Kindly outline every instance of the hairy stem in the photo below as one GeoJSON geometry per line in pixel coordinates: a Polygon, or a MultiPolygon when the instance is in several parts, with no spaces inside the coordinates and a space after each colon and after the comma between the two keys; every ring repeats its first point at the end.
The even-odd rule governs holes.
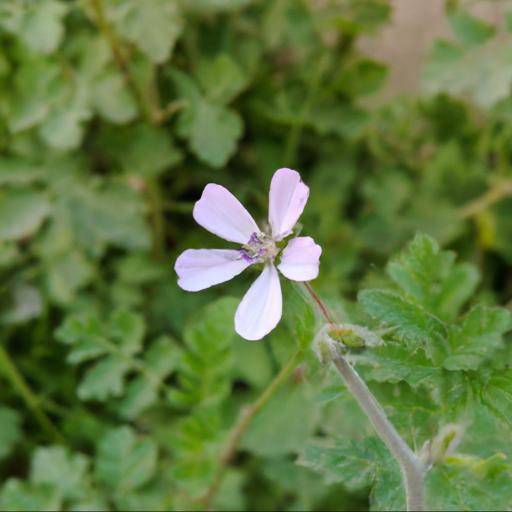
{"type": "MultiPolygon", "coordinates": [[[[338,350],[331,349],[330,358],[338,371],[344,379],[349,390],[373,425],[377,433],[399,465],[406,494],[407,511],[424,511],[424,466],[420,460],[404,441],[386,416],[385,412],[358,373],[348,362],[338,350]]],[[[325,306],[310,284],[305,282],[305,288],[311,296],[329,325],[324,328],[326,330],[331,326],[335,325],[325,306]]]]}
{"type": "Polygon", "coordinates": [[[423,465],[415,454],[404,441],[388,419],[384,411],[362,379],[355,370],[342,355],[333,356],[333,363],[344,379],[348,388],[370,420],[378,434],[400,466],[406,494],[407,511],[424,511],[424,485],[423,481],[424,469],[423,465]]]}
{"type": "Polygon", "coordinates": [[[203,494],[197,500],[207,509],[208,509],[219,488],[228,465],[235,454],[239,443],[250,424],[256,415],[269,400],[294,368],[299,352],[299,350],[291,356],[285,365],[254,403],[245,407],[241,410],[237,421],[230,431],[226,444],[220,455],[218,468],[212,482],[203,494]]]}
{"type": "Polygon", "coordinates": [[[43,430],[46,431],[53,441],[60,443],[64,443],[65,439],[41,408],[38,399],[14,363],[4,346],[0,344],[0,370],[28,407],[43,430]]]}

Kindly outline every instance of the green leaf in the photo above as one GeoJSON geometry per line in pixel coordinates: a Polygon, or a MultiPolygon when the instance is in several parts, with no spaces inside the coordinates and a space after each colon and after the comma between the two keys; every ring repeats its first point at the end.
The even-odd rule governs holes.
{"type": "Polygon", "coordinates": [[[327,483],[334,483],[341,482],[350,489],[357,489],[373,487],[371,494],[372,510],[404,510],[404,498],[402,489],[399,484],[400,480],[399,471],[397,465],[390,456],[382,442],[378,438],[368,437],[361,441],[339,440],[332,442],[325,442],[319,441],[307,445],[299,458],[298,463],[323,475],[327,483]],[[388,508],[391,503],[395,506],[388,508]]]}
{"type": "Polygon", "coordinates": [[[44,178],[45,172],[44,166],[35,164],[23,158],[7,157],[2,157],[0,160],[0,185],[25,185],[36,181],[40,181],[44,178]]]}
{"type": "Polygon", "coordinates": [[[354,62],[350,62],[348,68],[342,68],[340,82],[339,86],[351,96],[363,96],[375,93],[382,87],[388,75],[388,67],[378,62],[367,59],[361,59],[354,62]]]}
{"type": "Polygon", "coordinates": [[[241,67],[227,54],[221,54],[212,59],[205,59],[199,62],[197,76],[199,82],[208,100],[215,104],[220,104],[225,105],[231,102],[246,86],[248,82],[248,78],[241,67]]]}
{"type": "Polygon", "coordinates": [[[114,157],[118,160],[124,171],[130,174],[139,175],[145,177],[153,177],[159,175],[167,169],[174,166],[181,161],[182,155],[178,148],[174,145],[170,136],[165,130],[144,124],[140,124],[124,132],[118,132],[118,137],[113,142],[114,146],[109,146],[109,150],[113,152],[114,157]]]}
{"type": "Polygon", "coordinates": [[[138,438],[130,427],[124,426],[109,431],[99,442],[95,470],[96,478],[115,492],[121,494],[133,491],[141,487],[151,479],[156,469],[157,447],[151,439],[138,438]]]}
{"type": "MultiPolygon", "coordinates": [[[[209,408],[203,408],[187,416],[176,424],[176,428],[172,434],[170,439],[175,462],[170,468],[172,480],[177,484],[177,490],[185,491],[188,496],[199,496],[211,484],[217,464],[217,457],[221,448],[220,423],[218,413],[209,408]]],[[[190,505],[184,504],[182,508],[186,508],[190,505]]]]}
{"type": "Polygon", "coordinates": [[[20,189],[16,190],[4,191],[0,195],[0,240],[17,240],[31,236],[37,232],[43,222],[50,212],[50,204],[46,194],[26,189],[20,189]]]}
{"type": "Polygon", "coordinates": [[[212,303],[203,310],[201,316],[188,323],[184,333],[184,339],[188,350],[182,354],[178,367],[178,387],[172,391],[170,397],[174,404],[181,407],[199,406],[204,407],[218,405],[229,393],[230,382],[229,375],[233,363],[232,344],[235,335],[233,324],[233,320],[238,301],[231,298],[223,298],[212,303]]]}
{"type": "Polygon", "coordinates": [[[144,360],[149,369],[161,379],[168,377],[175,370],[180,354],[180,349],[176,341],[169,337],[164,335],[155,340],[144,353],[144,360]]]}
{"type": "Polygon", "coordinates": [[[242,441],[242,447],[259,456],[266,457],[275,457],[292,453],[298,453],[304,444],[314,431],[314,426],[319,413],[318,405],[304,383],[287,386],[278,391],[252,421],[242,441]]]}
{"type": "Polygon", "coordinates": [[[392,279],[404,290],[425,305],[432,301],[432,297],[439,285],[448,275],[455,257],[451,252],[441,252],[437,243],[431,238],[425,235],[417,235],[399,257],[388,265],[387,270],[392,279]]]}
{"type": "Polygon", "coordinates": [[[107,357],[100,360],[87,370],[78,388],[78,396],[83,400],[95,399],[103,401],[110,397],[120,396],[124,390],[124,382],[126,374],[135,364],[131,358],[135,354],[141,350],[145,329],[144,320],[140,315],[122,310],[113,313],[105,326],[94,316],[85,317],[75,316],[69,316],[55,334],[61,342],[72,345],[72,350],[68,356],[68,362],[75,364],[107,354],[107,357]]]}
{"type": "Polygon", "coordinates": [[[480,274],[474,265],[467,263],[456,263],[452,268],[449,274],[442,285],[442,288],[437,298],[436,310],[440,317],[444,319],[450,320],[455,318],[464,304],[472,297],[480,280],[480,274]]]}
{"type": "Polygon", "coordinates": [[[298,346],[297,347],[308,351],[317,329],[314,307],[310,300],[309,296],[306,296],[304,291],[294,285],[291,286],[283,285],[284,307],[284,320],[290,332],[291,336],[298,346]]]}
{"type": "Polygon", "coordinates": [[[157,400],[159,388],[163,379],[167,378],[175,369],[178,363],[180,354],[180,350],[172,339],[165,336],[161,336],[151,344],[144,354],[144,362],[150,374],[146,371],[130,382],[127,387],[125,395],[120,405],[119,411],[122,416],[129,419],[133,419],[137,417],[157,400]]]}
{"type": "Polygon", "coordinates": [[[484,43],[495,35],[495,28],[491,25],[476,17],[472,16],[466,11],[461,9],[458,9],[448,13],[448,21],[453,32],[457,40],[464,45],[478,45],[484,43]]]}
{"type": "Polygon", "coordinates": [[[42,138],[49,146],[58,150],[63,151],[74,149],[81,144],[84,132],[83,123],[92,117],[92,112],[90,108],[88,94],[86,88],[76,82],[60,88],[58,101],[54,100],[56,104],[48,113],[41,125],[39,131],[42,138]]]}
{"type": "Polygon", "coordinates": [[[12,303],[9,308],[4,311],[0,316],[0,321],[6,324],[14,324],[26,322],[41,315],[43,308],[43,302],[40,291],[36,288],[29,285],[19,284],[14,286],[11,291],[12,303]]]}
{"type": "Polygon", "coordinates": [[[0,25],[21,39],[28,47],[37,52],[45,54],[49,54],[55,51],[60,44],[64,34],[64,28],[63,19],[68,11],[68,6],[63,2],[59,0],[39,0],[36,2],[18,2],[7,0],[6,5],[0,7],[0,25]]]}
{"type": "Polygon", "coordinates": [[[508,507],[512,499],[512,494],[510,486],[510,476],[511,468],[502,462],[503,456],[497,459],[493,458],[486,460],[478,460],[468,467],[461,467],[454,459],[455,465],[445,464],[433,468],[426,476],[426,491],[429,508],[433,510],[443,509],[449,511],[492,510],[503,510],[508,507]]]}
{"type": "Polygon", "coordinates": [[[344,138],[352,139],[360,136],[367,125],[369,121],[368,114],[363,110],[357,107],[327,104],[316,107],[310,114],[308,120],[311,126],[321,135],[334,134],[344,138]]]}
{"type": "Polygon", "coordinates": [[[47,288],[50,295],[55,302],[62,304],[70,304],[75,298],[77,292],[91,281],[94,270],[91,264],[80,250],[71,249],[49,260],[46,265],[46,272],[45,276],[47,288]]]}
{"type": "Polygon", "coordinates": [[[495,38],[482,45],[466,49],[451,43],[437,41],[423,75],[423,88],[426,93],[435,94],[443,92],[460,96],[469,93],[480,107],[490,107],[509,96],[510,89],[512,82],[512,57],[511,52],[512,42],[510,38],[505,39],[495,38]]]}
{"type": "Polygon", "coordinates": [[[138,107],[136,101],[131,92],[127,87],[122,75],[115,71],[110,70],[94,81],[92,86],[93,88],[92,101],[95,109],[105,120],[118,124],[125,124],[135,119],[138,113],[138,107]]]}
{"type": "Polygon", "coordinates": [[[242,120],[238,113],[228,108],[213,104],[203,100],[199,102],[194,111],[190,135],[190,144],[192,151],[196,154],[199,159],[213,167],[223,167],[236,151],[238,139],[242,136],[243,126],[242,120]]]}
{"type": "Polygon", "coordinates": [[[125,395],[120,405],[119,412],[122,417],[128,419],[135,419],[145,410],[153,404],[158,399],[158,385],[154,382],[145,376],[139,376],[130,382],[126,388],[125,395]]]}
{"type": "Polygon", "coordinates": [[[137,0],[110,0],[110,6],[109,13],[120,35],[133,43],[155,63],[162,63],[169,59],[174,46],[182,30],[183,23],[178,3],[165,0],[146,0],[142,3],[137,0]]]}
{"type": "Polygon", "coordinates": [[[464,317],[460,326],[451,326],[448,337],[448,342],[450,346],[450,353],[443,363],[444,367],[450,370],[476,370],[484,361],[489,359],[495,351],[503,345],[503,336],[512,326],[512,316],[507,310],[498,308],[490,308],[483,306],[476,306],[464,317]]]}
{"type": "Polygon", "coordinates": [[[474,266],[467,264],[454,264],[455,255],[448,251],[441,251],[437,242],[428,236],[420,234],[416,236],[406,249],[396,259],[389,263],[387,271],[390,276],[405,292],[413,297],[430,312],[440,316],[453,317],[457,314],[459,309],[472,295],[478,281],[478,272],[474,266]]]}
{"type": "Polygon", "coordinates": [[[252,0],[197,0],[192,4],[190,5],[190,9],[194,11],[203,12],[226,12],[235,11],[240,9],[248,5],[252,0]]]}
{"type": "Polygon", "coordinates": [[[440,372],[425,355],[424,351],[419,349],[415,349],[403,343],[388,342],[365,351],[359,355],[357,361],[358,363],[370,368],[370,370],[365,372],[365,378],[379,382],[396,382],[405,381],[412,387],[437,381],[440,376],[440,372]]]}
{"type": "Polygon", "coordinates": [[[19,66],[14,77],[15,89],[9,105],[9,128],[12,132],[17,133],[35,126],[44,120],[50,110],[50,106],[54,103],[55,92],[53,91],[54,85],[60,76],[60,70],[54,62],[42,59],[28,59],[19,66]]]}
{"type": "Polygon", "coordinates": [[[61,499],[59,491],[52,487],[44,485],[34,485],[15,479],[9,479],[3,486],[0,495],[0,506],[2,510],[17,512],[36,512],[50,510],[61,510],[61,499]]]}
{"type": "Polygon", "coordinates": [[[424,343],[431,339],[437,340],[442,339],[445,335],[445,327],[443,323],[434,316],[428,313],[422,306],[407,301],[394,292],[382,290],[364,290],[359,295],[359,300],[368,314],[395,328],[395,332],[399,335],[411,340],[424,343]]]}
{"type": "Polygon", "coordinates": [[[125,360],[115,354],[102,359],[87,370],[77,390],[78,395],[80,399],[85,400],[96,399],[100,401],[105,401],[110,397],[120,396],[123,392],[124,388],[124,378],[130,367],[125,360]]]}
{"type": "Polygon", "coordinates": [[[55,334],[58,341],[72,346],[70,351],[67,357],[67,361],[72,364],[77,364],[92,359],[109,352],[109,343],[103,334],[103,328],[101,323],[97,316],[91,315],[73,315],[67,317],[61,326],[57,329],[55,334]]]}
{"type": "Polygon", "coordinates": [[[512,428],[512,370],[505,370],[492,376],[483,387],[481,393],[481,399],[484,405],[488,407],[491,413],[510,429],[512,428]]]}
{"type": "Polygon", "coordinates": [[[108,334],[113,340],[116,345],[124,355],[132,355],[141,350],[145,331],[145,325],[144,318],[139,314],[124,310],[120,310],[113,313],[109,320],[108,327],[108,334]]]}
{"type": "Polygon", "coordinates": [[[131,253],[121,259],[117,268],[119,280],[130,284],[141,285],[156,281],[161,278],[167,273],[167,269],[153,260],[145,253],[131,253]]]}
{"type": "Polygon", "coordinates": [[[22,438],[20,426],[20,416],[16,411],[10,408],[2,406],[0,409],[0,461],[8,456],[16,445],[22,438]]]}
{"type": "Polygon", "coordinates": [[[148,227],[144,216],[145,210],[144,204],[140,195],[124,186],[108,185],[100,188],[76,186],[72,188],[64,198],[64,207],[75,236],[82,246],[91,252],[101,252],[106,244],[110,244],[127,249],[147,249],[150,244],[150,236],[148,227]]]}
{"type": "Polygon", "coordinates": [[[86,477],[89,465],[89,459],[81,454],[69,454],[65,448],[58,446],[53,447],[39,448],[35,451],[32,461],[30,477],[31,481],[37,484],[45,484],[59,490],[61,496],[65,499],[77,499],[81,497],[85,494],[87,486],[86,477]]]}

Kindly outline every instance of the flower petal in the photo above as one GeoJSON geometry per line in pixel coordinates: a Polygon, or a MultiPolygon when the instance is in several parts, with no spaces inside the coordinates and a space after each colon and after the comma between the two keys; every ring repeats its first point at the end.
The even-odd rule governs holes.
{"type": "Polygon", "coordinates": [[[260,231],[256,223],[248,212],[235,196],[228,191],[225,187],[215,184],[208,184],[205,188],[199,201],[196,202],[193,212],[193,216],[197,223],[214,234],[226,240],[243,244],[247,243],[253,233],[260,231]]]}
{"type": "Polygon", "coordinates": [[[281,260],[278,268],[284,276],[291,280],[298,281],[308,281],[314,279],[318,276],[319,268],[319,259],[323,249],[310,237],[297,237],[289,241],[282,253],[281,260]]]}
{"type": "Polygon", "coordinates": [[[263,271],[246,293],[237,309],[235,316],[235,330],[239,335],[248,340],[259,340],[275,328],[281,317],[282,313],[282,298],[281,289],[278,272],[273,265],[266,265],[263,271]]]}
{"type": "Polygon", "coordinates": [[[309,189],[301,180],[299,173],[291,169],[283,168],[275,172],[270,185],[269,204],[269,220],[272,230],[272,237],[278,241],[290,234],[293,228],[303,211],[309,195],[309,189]]]}
{"type": "Polygon", "coordinates": [[[175,270],[178,275],[178,285],[183,289],[189,291],[198,291],[229,280],[239,274],[252,263],[240,257],[240,252],[236,250],[208,249],[188,249],[181,254],[176,261],[175,266],[175,270]]]}

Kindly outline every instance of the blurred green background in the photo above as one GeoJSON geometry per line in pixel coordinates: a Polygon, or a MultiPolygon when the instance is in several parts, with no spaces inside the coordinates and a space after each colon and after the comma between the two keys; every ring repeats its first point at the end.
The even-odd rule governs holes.
{"type": "MultiPolygon", "coordinates": [[[[324,247],[317,289],[340,318],[367,321],[355,302],[358,289],[386,285],[385,263],[418,232],[426,233],[476,267],[481,277],[473,298],[510,306],[512,298],[512,15],[507,2],[339,0],[0,0],[0,504],[4,510],[177,510],[204,507],[197,499],[212,481],[226,435],[241,408],[260,394],[291,353],[297,318],[291,316],[294,298],[286,303],[283,324],[263,342],[251,345],[233,334],[232,315],[239,299],[255,276],[248,272],[233,282],[193,295],[178,289],[172,264],[184,248],[223,247],[222,243],[193,223],[192,207],[209,181],[227,186],[259,220],[266,218],[268,185],[278,167],[296,168],[312,191],[302,220],[304,231],[324,247]]],[[[372,475],[362,465],[348,464],[347,476],[327,484],[317,473],[294,463],[308,438],[334,433],[355,441],[372,430],[341,387],[332,388],[323,368],[306,361],[254,421],[210,506],[220,510],[368,510],[372,475]]],[[[377,385],[382,400],[402,426],[416,414],[436,413],[436,404],[423,394],[396,382],[377,385]],[[411,409],[395,403],[398,388],[411,409]]],[[[436,432],[431,420],[422,419],[407,440],[420,444],[436,432]]],[[[498,443],[498,428],[483,421],[478,430],[488,435],[487,448],[498,443]]],[[[309,322],[306,310],[298,317],[309,322]]]]}

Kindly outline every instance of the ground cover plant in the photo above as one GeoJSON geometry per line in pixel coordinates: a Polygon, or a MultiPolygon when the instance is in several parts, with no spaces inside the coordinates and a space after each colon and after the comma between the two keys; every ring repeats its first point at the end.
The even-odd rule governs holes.
{"type": "Polygon", "coordinates": [[[435,43],[424,67],[421,94],[378,100],[389,70],[360,51],[357,42],[391,24],[392,7],[386,0],[182,0],[2,0],[0,8],[0,506],[1,510],[417,510],[422,504],[407,499],[402,479],[403,464],[366,408],[352,373],[355,369],[420,468],[424,507],[437,510],[509,510],[512,506],[512,349],[512,197],[511,144],[512,22],[491,26],[472,14],[471,2],[447,2],[446,15],[452,38],[435,43]],[[243,203],[263,233],[268,213],[268,188],[277,169],[295,169],[309,190],[306,207],[280,231],[276,228],[266,237],[240,240],[243,272],[233,280],[192,294],[180,288],[179,256],[189,249],[235,249],[195,224],[194,206],[209,183],[221,185],[243,203]],[[302,237],[315,253],[305,274],[281,271],[282,314],[256,333],[252,322],[233,323],[238,305],[270,256],[278,267],[289,249],[302,237]]]}

